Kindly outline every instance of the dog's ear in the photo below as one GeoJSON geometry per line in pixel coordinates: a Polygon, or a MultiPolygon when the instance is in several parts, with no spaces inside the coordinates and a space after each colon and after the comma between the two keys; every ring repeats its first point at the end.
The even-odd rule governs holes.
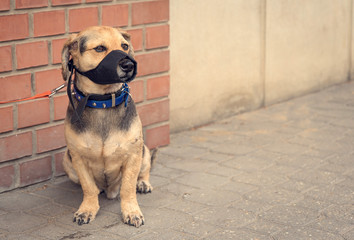
{"type": "Polygon", "coordinates": [[[70,71],[68,65],[68,63],[70,59],[71,54],[70,53],[71,50],[74,50],[78,48],[78,43],[76,39],[77,35],[78,34],[71,34],[69,38],[65,43],[62,50],[61,60],[62,68],[62,76],[65,82],[70,74],[70,71]]]}
{"type": "Polygon", "coordinates": [[[121,33],[125,40],[127,40],[129,43],[131,39],[131,35],[125,31],[119,28],[118,27],[118,31],[121,33]]]}
{"type": "Polygon", "coordinates": [[[131,42],[131,35],[125,31],[119,28],[118,29],[118,30],[122,35],[125,40],[128,41],[128,42],[130,46],[128,54],[133,57],[134,57],[135,53],[134,55],[134,49],[131,42]]]}

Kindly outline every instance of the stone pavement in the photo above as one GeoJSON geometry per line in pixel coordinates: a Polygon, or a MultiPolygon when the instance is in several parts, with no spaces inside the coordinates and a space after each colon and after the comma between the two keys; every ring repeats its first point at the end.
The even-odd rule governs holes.
{"type": "Polygon", "coordinates": [[[151,180],[155,190],[150,194],[137,196],[146,220],[144,227],[136,228],[122,224],[119,200],[107,200],[103,194],[100,195],[101,208],[96,220],[87,225],[79,226],[72,222],[72,217],[81,202],[82,194],[80,188],[63,177],[51,182],[46,182],[22,189],[0,194],[0,239],[155,239],[238,239],[242,240],[259,239],[272,239],[297,240],[306,239],[325,240],[354,239],[354,82],[332,87],[323,91],[252,112],[242,114],[196,129],[171,135],[171,146],[160,149],[159,158],[153,169],[151,180]]]}

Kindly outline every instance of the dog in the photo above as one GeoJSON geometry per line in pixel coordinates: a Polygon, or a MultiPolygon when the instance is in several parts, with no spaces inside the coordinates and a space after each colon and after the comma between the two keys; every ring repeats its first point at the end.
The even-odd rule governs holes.
{"type": "Polygon", "coordinates": [[[142,125],[134,103],[130,96],[126,82],[135,77],[136,71],[136,63],[134,59],[134,50],[130,41],[130,35],[123,30],[105,26],[94,26],[86,29],[76,34],[72,34],[63,46],[62,53],[62,71],[63,79],[68,81],[68,95],[71,103],[68,107],[65,122],[65,136],[67,147],[63,160],[63,166],[66,173],[73,182],[80,184],[83,191],[83,200],[79,208],[74,214],[73,221],[81,225],[94,220],[99,208],[98,195],[104,191],[108,199],[113,199],[120,195],[122,219],[125,223],[137,227],[143,225],[145,220],[137,201],[136,193],[150,193],[153,188],[149,181],[151,163],[156,156],[155,151],[150,152],[143,140],[142,125]],[[71,89],[71,79],[74,72],[73,91],[71,89]],[[102,104],[100,108],[93,107],[102,104]],[[123,100],[116,97],[121,95],[123,100]],[[91,101],[92,106],[86,105],[91,101]]]}

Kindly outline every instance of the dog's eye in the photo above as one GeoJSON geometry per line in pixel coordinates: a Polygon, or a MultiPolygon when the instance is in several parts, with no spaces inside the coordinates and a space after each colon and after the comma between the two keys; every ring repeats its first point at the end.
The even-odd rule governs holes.
{"type": "Polygon", "coordinates": [[[121,45],[122,49],[126,51],[126,50],[130,49],[129,48],[128,44],[124,43],[122,44],[121,45]]]}
{"type": "Polygon", "coordinates": [[[105,47],[101,45],[99,46],[98,46],[95,48],[93,49],[97,52],[102,52],[106,51],[106,47],[105,47]]]}

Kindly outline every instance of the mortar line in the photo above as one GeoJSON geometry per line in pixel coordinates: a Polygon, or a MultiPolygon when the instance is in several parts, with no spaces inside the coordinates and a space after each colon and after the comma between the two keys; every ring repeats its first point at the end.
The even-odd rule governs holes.
{"type": "Polygon", "coordinates": [[[352,47],[353,37],[353,29],[352,31],[353,25],[353,2],[354,0],[351,0],[350,3],[350,15],[349,32],[349,43],[348,41],[349,47],[349,66],[349,70],[348,77],[347,81],[351,81],[352,79],[353,65],[352,61],[352,57],[353,53],[352,54],[353,45],[352,47]]]}
{"type": "Polygon", "coordinates": [[[267,0],[263,0],[261,3],[260,15],[261,41],[260,51],[260,55],[261,61],[260,59],[261,64],[260,69],[260,73],[262,93],[261,107],[265,107],[266,103],[266,14],[267,0]]]}

